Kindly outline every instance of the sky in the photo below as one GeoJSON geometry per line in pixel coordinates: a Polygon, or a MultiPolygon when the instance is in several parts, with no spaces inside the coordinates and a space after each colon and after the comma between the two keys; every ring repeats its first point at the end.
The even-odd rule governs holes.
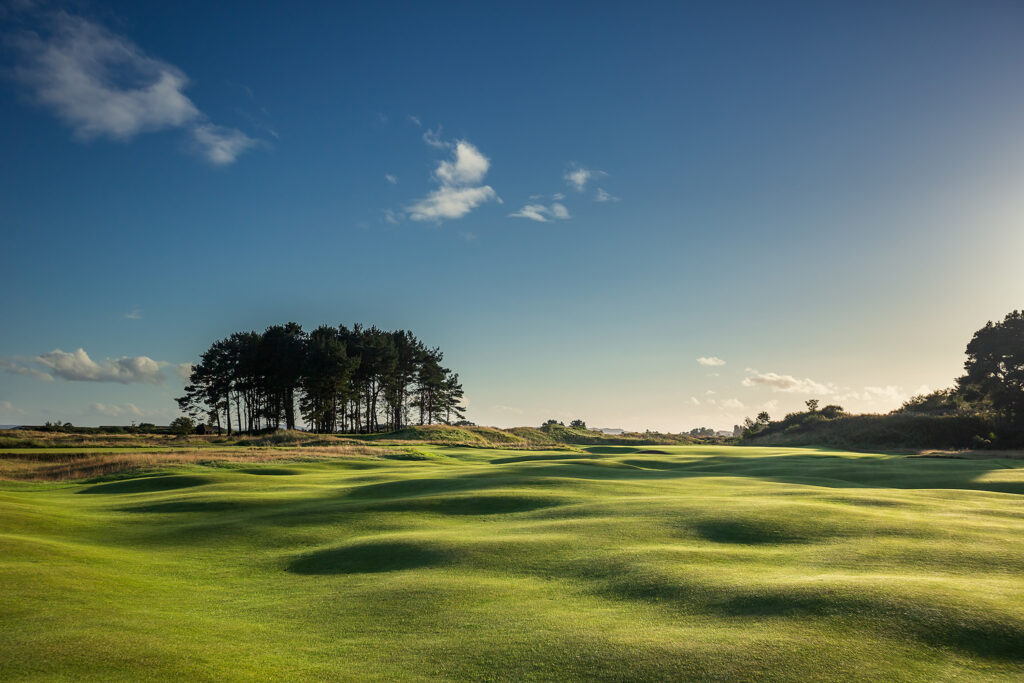
{"type": "Polygon", "coordinates": [[[535,3],[17,2],[0,6],[0,424],[170,422],[188,365],[218,337],[288,321],[404,328],[441,350],[464,384],[470,421],[508,427],[582,417],[590,426],[679,432],[704,425],[723,430],[765,409],[776,418],[813,398],[860,412],[886,412],[916,393],[950,386],[962,370],[964,348],[976,329],[1022,305],[1020,258],[1024,244],[1024,6],[1017,2],[535,3]]]}

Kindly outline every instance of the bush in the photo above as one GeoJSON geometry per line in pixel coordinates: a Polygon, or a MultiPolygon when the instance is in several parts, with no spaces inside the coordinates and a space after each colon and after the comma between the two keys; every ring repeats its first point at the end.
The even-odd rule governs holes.
{"type": "Polygon", "coordinates": [[[993,434],[996,426],[987,418],[976,416],[950,416],[897,413],[886,415],[849,415],[827,420],[819,410],[814,416],[802,413],[788,415],[781,421],[773,423],[761,431],[750,436],[746,440],[766,445],[806,445],[898,449],[954,449],[977,448],[986,439],[977,435],[993,434]]]}

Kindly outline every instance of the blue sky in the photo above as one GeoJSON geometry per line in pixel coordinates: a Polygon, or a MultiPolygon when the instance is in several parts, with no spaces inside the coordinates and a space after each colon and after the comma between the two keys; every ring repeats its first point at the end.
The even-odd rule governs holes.
{"type": "Polygon", "coordinates": [[[0,106],[0,314],[0,423],[169,421],[182,384],[177,368],[229,332],[293,320],[307,326],[354,322],[409,329],[441,349],[466,386],[470,420],[505,426],[581,416],[591,425],[676,431],[706,425],[724,429],[763,409],[781,415],[813,397],[863,411],[887,411],[918,390],[950,385],[972,332],[1020,305],[1024,162],[1024,8],[1018,3],[344,3],[52,3],[21,1],[2,4],[0,106]]]}

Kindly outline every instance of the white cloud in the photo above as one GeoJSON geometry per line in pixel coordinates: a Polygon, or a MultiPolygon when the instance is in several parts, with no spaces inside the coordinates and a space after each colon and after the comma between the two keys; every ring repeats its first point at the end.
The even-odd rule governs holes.
{"type": "Polygon", "coordinates": [[[142,312],[140,306],[133,306],[131,310],[123,315],[124,318],[129,319],[135,320],[142,319],[142,312]]]}
{"type": "Polygon", "coordinates": [[[697,405],[697,406],[701,405],[701,401],[698,398],[694,397],[690,397],[690,401],[693,405],[697,405]]]}
{"type": "Polygon", "coordinates": [[[384,216],[384,220],[388,223],[395,225],[399,224],[400,220],[397,212],[391,209],[384,209],[383,212],[384,216]]]}
{"type": "Polygon", "coordinates": [[[727,399],[718,403],[719,407],[729,410],[739,410],[744,408],[744,404],[738,399],[733,398],[731,399],[727,399]]]}
{"type": "Polygon", "coordinates": [[[620,198],[612,195],[602,188],[598,188],[596,192],[594,197],[595,201],[600,202],[615,202],[620,201],[620,198]]]}
{"type": "Polygon", "coordinates": [[[39,380],[46,381],[52,381],[53,377],[49,374],[35,368],[25,366],[8,359],[0,358],[0,370],[7,373],[32,377],[39,380]]]}
{"type": "Polygon", "coordinates": [[[541,204],[529,204],[524,206],[519,210],[509,214],[510,217],[516,217],[525,218],[539,222],[548,222],[552,219],[564,220],[570,218],[570,214],[565,206],[557,202],[553,202],[549,207],[541,204]]]}
{"type": "Polygon", "coordinates": [[[190,379],[194,364],[190,362],[184,362],[174,366],[174,371],[183,381],[188,382],[190,379]]]}
{"type": "Polygon", "coordinates": [[[391,174],[385,174],[385,179],[391,184],[397,184],[399,179],[395,176],[391,174]]]}
{"type": "Polygon", "coordinates": [[[563,176],[569,185],[579,192],[583,192],[588,182],[597,177],[607,175],[602,171],[589,169],[574,163],[565,172],[563,176]]]}
{"type": "Polygon", "coordinates": [[[160,364],[147,356],[127,357],[106,360],[101,363],[94,362],[83,349],[80,348],[70,354],[59,349],[37,356],[34,360],[52,370],[53,375],[71,381],[82,381],[160,384],[165,378],[160,370],[160,364]]]}
{"type": "Polygon", "coordinates": [[[864,386],[864,395],[869,400],[875,400],[880,399],[894,401],[905,401],[907,397],[900,387],[893,385],[885,386],[864,386]]]}
{"type": "Polygon", "coordinates": [[[220,166],[233,164],[241,154],[260,143],[256,140],[236,129],[206,123],[194,126],[192,130],[193,139],[199,144],[202,155],[211,163],[220,166]]]}
{"type": "Polygon", "coordinates": [[[495,191],[489,186],[459,188],[453,187],[443,187],[429,194],[418,202],[407,209],[412,220],[423,221],[460,218],[479,205],[497,197],[495,191]]]}
{"type": "Polygon", "coordinates": [[[123,406],[113,405],[107,405],[97,402],[90,406],[91,411],[95,413],[111,417],[118,417],[124,415],[142,416],[142,411],[135,405],[131,403],[127,403],[123,406]]]}
{"type": "Polygon", "coordinates": [[[565,197],[564,193],[558,192],[557,192],[552,195],[552,199],[556,201],[559,201],[564,199],[565,197]]]}
{"type": "Polygon", "coordinates": [[[586,184],[593,174],[587,169],[576,167],[565,172],[564,179],[578,191],[583,191],[586,184]]]}
{"type": "Polygon", "coordinates": [[[481,182],[489,169],[490,162],[476,147],[464,140],[456,141],[453,161],[442,161],[436,170],[435,175],[442,185],[467,185],[481,182]]]}
{"type": "Polygon", "coordinates": [[[700,357],[695,360],[701,365],[706,366],[722,366],[726,364],[725,361],[717,357],[700,357]]]}
{"type": "Polygon", "coordinates": [[[254,145],[255,141],[240,131],[212,125],[184,92],[188,84],[188,77],[175,66],[147,55],[129,39],[115,34],[98,24],[63,12],[49,15],[44,35],[26,32],[10,40],[20,58],[13,71],[15,78],[31,89],[37,102],[50,109],[73,129],[78,138],[86,140],[102,137],[125,141],[143,133],[187,127],[212,163],[224,165],[233,162],[239,154],[254,145]]]}
{"type": "Polygon", "coordinates": [[[789,393],[816,394],[826,396],[836,393],[835,387],[817,382],[809,378],[799,379],[790,375],[781,375],[773,372],[763,373],[748,369],[751,374],[742,380],[742,386],[749,387],[767,386],[776,391],[789,393]]]}
{"type": "Polygon", "coordinates": [[[408,115],[408,120],[416,126],[421,128],[422,124],[421,119],[418,117],[412,114],[408,115]]]}
{"type": "Polygon", "coordinates": [[[433,174],[440,187],[406,209],[411,220],[420,221],[435,221],[461,218],[478,206],[491,200],[501,201],[493,188],[487,185],[476,185],[482,182],[490,166],[490,161],[474,146],[463,139],[454,144],[453,160],[442,160],[433,174]]]}

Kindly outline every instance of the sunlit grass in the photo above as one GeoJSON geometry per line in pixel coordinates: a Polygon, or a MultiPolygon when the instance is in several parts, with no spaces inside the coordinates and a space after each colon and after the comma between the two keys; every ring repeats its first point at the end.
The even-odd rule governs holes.
{"type": "Polygon", "coordinates": [[[1021,461],[937,459],[800,449],[654,446],[531,452],[421,446],[391,456],[265,449],[269,462],[220,461],[213,466],[159,463],[167,454],[138,454],[162,467],[144,475],[73,483],[0,483],[0,679],[225,679],[766,680],[1015,680],[1024,675],[1024,475],[1021,461]]]}

